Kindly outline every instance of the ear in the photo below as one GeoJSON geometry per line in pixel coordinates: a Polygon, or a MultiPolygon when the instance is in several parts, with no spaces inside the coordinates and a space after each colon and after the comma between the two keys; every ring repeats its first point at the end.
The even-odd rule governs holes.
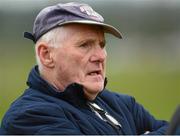
{"type": "Polygon", "coordinates": [[[37,52],[40,60],[43,65],[50,68],[54,67],[54,63],[53,59],[52,55],[53,57],[53,52],[52,47],[49,47],[46,43],[42,42],[41,44],[40,42],[37,48],[37,52]]]}

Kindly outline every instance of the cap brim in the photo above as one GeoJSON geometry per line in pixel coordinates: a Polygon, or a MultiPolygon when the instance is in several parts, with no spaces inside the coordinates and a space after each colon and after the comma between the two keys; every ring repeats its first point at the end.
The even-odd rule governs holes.
{"type": "Polygon", "coordinates": [[[72,21],[69,21],[59,24],[61,26],[62,25],[74,23],[84,24],[97,25],[102,26],[104,30],[105,33],[109,33],[121,39],[122,39],[122,35],[119,30],[112,26],[111,25],[99,22],[88,20],[76,20],[72,21]]]}

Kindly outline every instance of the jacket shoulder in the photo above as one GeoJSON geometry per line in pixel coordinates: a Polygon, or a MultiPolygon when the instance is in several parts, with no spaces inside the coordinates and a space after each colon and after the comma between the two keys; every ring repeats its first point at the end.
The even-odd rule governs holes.
{"type": "Polygon", "coordinates": [[[31,89],[27,89],[24,94],[17,99],[17,100],[13,102],[9,109],[6,113],[2,121],[1,128],[2,126],[2,129],[13,134],[17,134],[22,132],[20,132],[22,129],[27,131],[25,132],[31,134],[35,133],[46,125],[44,124],[48,123],[46,124],[56,123],[58,118],[64,119],[66,118],[64,112],[64,110],[54,102],[52,101],[50,97],[49,98],[45,98],[49,96],[43,96],[41,96],[45,94],[39,94],[38,92],[31,89]],[[57,113],[61,113],[62,114],[57,114],[57,113]]]}
{"type": "Polygon", "coordinates": [[[131,96],[126,94],[118,93],[110,91],[106,89],[100,94],[100,96],[105,102],[110,104],[111,106],[115,105],[119,107],[129,109],[127,110],[132,110],[133,104],[134,106],[135,101],[134,97],[131,96]]]}

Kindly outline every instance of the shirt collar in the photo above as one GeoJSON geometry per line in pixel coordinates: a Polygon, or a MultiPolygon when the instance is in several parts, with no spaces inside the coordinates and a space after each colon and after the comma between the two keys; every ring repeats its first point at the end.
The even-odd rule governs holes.
{"type": "MultiPolygon", "coordinates": [[[[83,86],[79,84],[75,83],[73,83],[66,87],[67,88],[63,91],[58,90],[41,77],[38,70],[38,66],[35,66],[31,71],[28,78],[27,83],[27,84],[29,87],[39,91],[46,94],[50,95],[50,96],[62,99],[74,105],[75,106],[86,107],[86,104],[87,100],[84,96],[83,86]]],[[[105,77],[104,87],[104,89],[107,83],[107,79],[105,77]]],[[[99,95],[100,95],[102,91],[97,95],[96,99],[99,95]]]]}

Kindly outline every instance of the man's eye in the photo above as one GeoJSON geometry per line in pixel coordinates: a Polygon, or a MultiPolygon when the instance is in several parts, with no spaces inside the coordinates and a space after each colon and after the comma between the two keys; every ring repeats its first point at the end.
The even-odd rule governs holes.
{"type": "Polygon", "coordinates": [[[84,43],[80,45],[80,47],[87,48],[89,48],[91,46],[90,43],[84,43]]]}
{"type": "Polygon", "coordinates": [[[100,44],[100,46],[103,50],[105,48],[105,44],[100,44]]]}
{"type": "Polygon", "coordinates": [[[105,48],[106,44],[106,42],[100,42],[100,46],[103,50],[105,48]]]}

